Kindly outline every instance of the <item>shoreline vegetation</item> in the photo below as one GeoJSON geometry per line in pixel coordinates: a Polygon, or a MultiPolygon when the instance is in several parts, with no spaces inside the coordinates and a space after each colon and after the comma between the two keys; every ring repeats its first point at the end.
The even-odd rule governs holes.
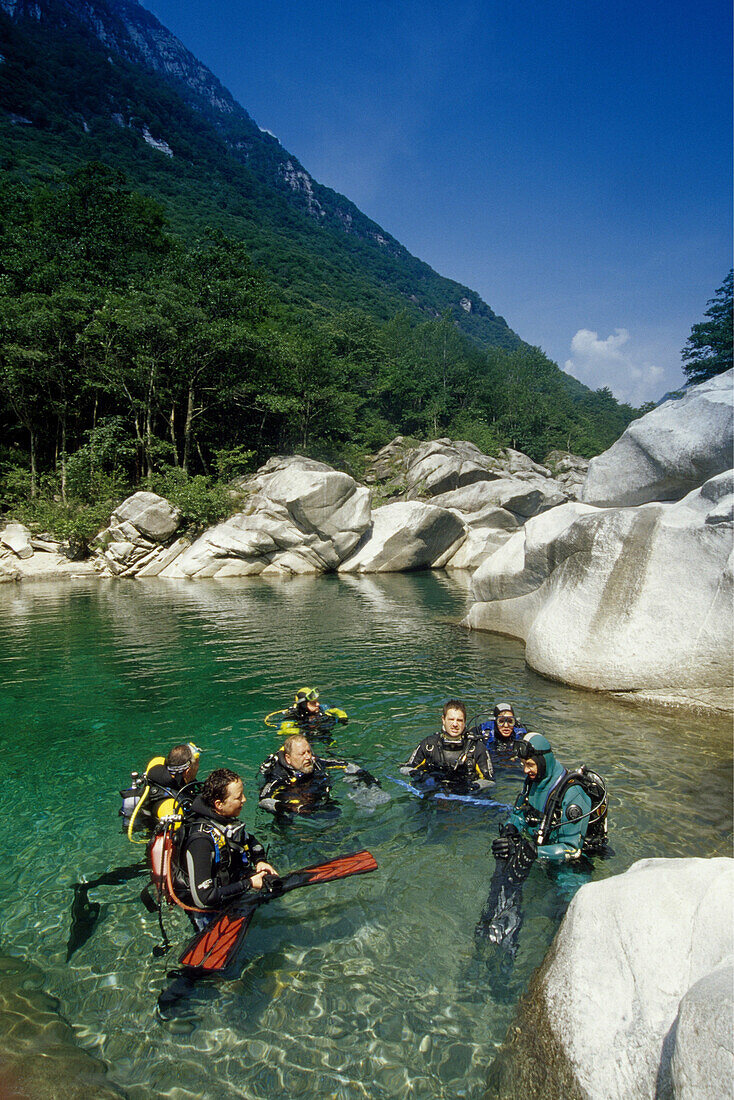
{"type": "Polygon", "coordinates": [[[236,510],[227,487],[232,478],[252,472],[272,455],[297,452],[334,465],[360,479],[367,458],[399,434],[421,441],[447,436],[469,440],[490,456],[510,446],[541,462],[555,448],[588,458],[608,448],[640,411],[617,403],[607,388],[592,392],[563,372],[537,348],[479,347],[463,334],[448,313],[420,322],[406,310],[385,319],[364,307],[294,309],[267,270],[253,266],[243,244],[214,229],[193,245],[173,232],[158,202],[131,189],[121,171],[92,162],[56,182],[33,185],[4,181],[0,198],[0,516],[34,526],[36,530],[83,543],[103,525],[115,505],[137,489],[157,492],[182,508],[191,524],[206,527],[236,510]]]}

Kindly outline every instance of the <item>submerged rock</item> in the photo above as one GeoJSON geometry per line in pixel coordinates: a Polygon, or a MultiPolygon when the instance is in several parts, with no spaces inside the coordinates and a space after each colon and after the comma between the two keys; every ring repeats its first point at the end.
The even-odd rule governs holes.
{"type": "Polygon", "coordinates": [[[638,862],[624,874],[583,886],[574,897],[544,964],[535,977],[489,1075],[487,1099],[520,1100],[538,1096],[608,1100],[689,1100],[730,1095],[734,1073],[731,969],[734,940],[732,917],[734,862],[726,858],[707,859],[649,859],[638,862]]]}
{"type": "Polygon", "coordinates": [[[585,502],[605,507],[638,505],[653,501],[678,500],[710,478],[731,468],[734,445],[734,371],[730,370],[688,390],[683,397],[667,401],[631,424],[612,448],[591,461],[581,498],[585,502]]]}

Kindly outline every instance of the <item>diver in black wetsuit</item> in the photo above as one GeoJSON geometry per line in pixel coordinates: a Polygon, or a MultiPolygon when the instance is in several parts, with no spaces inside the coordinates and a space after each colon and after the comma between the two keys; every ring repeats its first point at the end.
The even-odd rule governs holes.
{"type": "Polygon", "coordinates": [[[443,708],[441,730],[423,740],[400,770],[415,780],[429,777],[454,790],[476,790],[488,787],[493,779],[493,768],[481,736],[466,730],[466,708],[463,702],[453,699],[447,702],[443,708]]]}
{"type": "Polygon", "coordinates": [[[265,849],[238,819],[244,800],[242,779],[235,773],[225,768],[214,770],[204,783],[201,795],[196,798],[182,827],[184,835],[177,846],[174,865],[175,883],[183,900],[198,909],[212,911],[189,914],[197,930],[207,926],[216,912],[248,891],[261,889],[264,875],[278,874],[266,858],[265,849]]]}
{"type": "Polygon", "coordinates": [[[362,783],[368,786],[379,785],[377,780],[368,772],[359,766],[342,759],[319,757],[315,755],[306,737],[300,734],[294,734],[287,738],[281,750],[270,755],[260,767],[261,785],[259,806],[277,815],[303,814],[332,806],[330,770],[342,770],[345,777],[362,783]]]}
{"type": "Polygon", "coordinates": [[[155,819],[161,804],[195,781],[199,769],[200,749],[191,743],[175,745],[169,752],[163,764],[155,764],[146,771],[146,781],[151,789],[148,801],[148,807],[151,814],[155,819]]]}
{"type": "MultiPolygon", "coordinates": [[[[132,833],[137,829],[154,830],[159,818],[169,812],[175,812],[177,808],[178,794],[194,783],[198,770],[201,750],[192,743],[174,745],[165,759],[161,756],[155,757],[149,762],[143,774],[133,773],[133,786],[120,792],[123,800],[120,814],[123,819],[123,827],[129,839],[133,840],[132,833]]],[[[189,796],[193,796],[197,789],[194,785],[190,787],[189,796]]]]}

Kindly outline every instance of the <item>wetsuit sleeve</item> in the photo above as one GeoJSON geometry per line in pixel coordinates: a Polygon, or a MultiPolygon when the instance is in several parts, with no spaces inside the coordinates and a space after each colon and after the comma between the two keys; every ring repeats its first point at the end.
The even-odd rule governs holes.
{"type": "Polygon", "coordinates": [[[216,909],[250,889],[249,880],[244,879],[222,886],[217,880],[213,845],[211,839],[205,836],[196,836],[187,846],[184,855],[184,870],[193,902],[196,907],[207,909],[216,909]]]}
{"type": "Polygon", "coordinates": [[[421,742],[416,748],[405,764],[400,767],[402,771],[408,772],[424,770],[427,766],[429,762],[424,750],[425,742],[421,742]]]}
{"type": "Polygon", "coordinates": [[[493,767],[485,746],[481,741],[477,741],[474,757],[476,771],[481,779],[492,780],[494,776],[493,767]]]}
{"type": "Polygon", "coordinates": [[[251,834],[247,834],[247,843],[249,848],[249,852],[253,867],[254,868],[258,862],[266,860],[267,854],[263,845],[251,834]]]}
{"type": "Polygon", "coordinates": [[[591,808],[591,801],[580,786],[572,784],[564,794],[562,806],[562,824],[549,832],[548,843],[537,846],[538,858],[558,861],[564,861],[574,859],[580,856],[589,821],[588,814],[591,808]],[[582,817],[577,821],[569,821],[566,814],[567,807],[572,804],[578,805],[582,812],[582,817]]]}

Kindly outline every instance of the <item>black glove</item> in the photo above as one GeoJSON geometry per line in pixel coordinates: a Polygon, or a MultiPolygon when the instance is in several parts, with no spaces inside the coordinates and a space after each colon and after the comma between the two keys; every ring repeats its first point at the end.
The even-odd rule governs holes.
{"type": "Polygon", "coordinates": [[[509,859],[514,849],[514,845],[508,837],[504,836],[498,836],[492,843],[492,853],[496,859],[500,859],[505,860],[509,859]]]}
{"type": "Polygon", "coordinates": [[[499,834],[502,837],[507,837],[516,839],[520,837],[520,833],[516,826],[513,823],[509,822],[500,827],[499,834]]]}

